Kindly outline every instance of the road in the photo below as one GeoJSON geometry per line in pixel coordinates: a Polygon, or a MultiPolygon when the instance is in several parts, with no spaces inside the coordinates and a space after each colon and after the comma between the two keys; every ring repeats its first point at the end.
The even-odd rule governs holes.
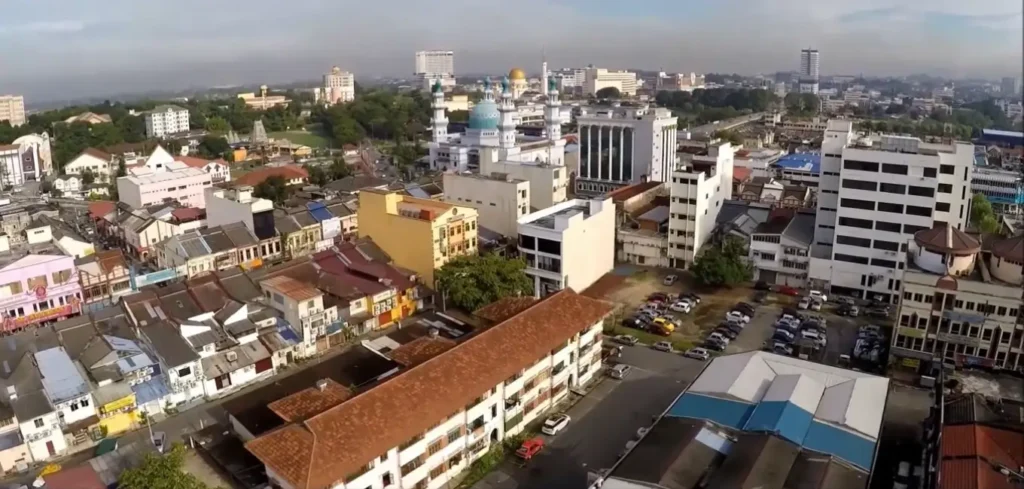
{"type": "Polygon", "coordinates": [[[634,367],[626,379],[620,381],[606,378],[581,400],[567,411],[573,421],[565,431],[553,437],[547,437],[545,450],[524,468],[520,468],[509,462],[490,474],[472,489],[538,489],[586,487],[588,472],[610,467],[640,427],[650,426],[655,416],[661,415],[699,373],[705,363],[683,357],[677,353],[662,353],[645,346],[625,347],[620,362],[634,367]]]}
{"type": "MultiPolygon", "coordinates": [[[[710,135],[719,130],[728,130],[762,119],[765,113],[760,112],[719,122],[719,124],[708,124],[686,129],[690,134],[691,138],[698,137],[705,137],[710,135]]],[[[684,131],[680,131],[678,139],[686,139],[684,131]]]]}

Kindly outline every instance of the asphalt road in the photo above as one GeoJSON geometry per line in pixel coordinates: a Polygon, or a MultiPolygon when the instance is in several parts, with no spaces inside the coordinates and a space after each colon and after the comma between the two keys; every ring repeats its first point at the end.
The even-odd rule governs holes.
{"type": "Polygon", "coordinates": [[[507,463],[476,485],[473,489],[538,489],[586,487],[588,472],[610,467],[640,427],[651,425],[655,416],[662,414],[704,367],[705,363],[683,357],[678,353],[659,352],[645,346],[625,347],[620,362],[634,367],[625,380],[606,378],[568,411],[572,421],[567,429],[554,437],[547,437],[547,444],[544,451],[523,468],[507,463]]]}
{"type": "Polygon", "coordinates": [[[717,124],[707,124],[687,129],[692,137],[703,136],[707,136],[719,130],[725,130],[732,129],[741,125],[761,119],[765,113],[754,113],[749,115],[722,121],[717,124]]]}

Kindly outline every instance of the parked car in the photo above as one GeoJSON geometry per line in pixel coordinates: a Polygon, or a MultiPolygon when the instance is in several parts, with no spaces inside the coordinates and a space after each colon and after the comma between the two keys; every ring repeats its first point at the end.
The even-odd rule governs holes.
{"type": "Polygon", "coordinates": [[[718,327],[713,331],[721,334],[730,340],[733,340],[738,337],[739,333],[738,331],[733,330],[726,327],[718,327]]]}
{"type": "Polygon", "coordinates": [[[800,291],[795,288],[787,286],[778,286],[777,292],[785,295],[796,296],[801,295],[800,291]]]}
{"type": "Polygon", "coordinates": [[[684,293],[680,294],[680,298],[685,298],[689,299],[695,304],[700,304],[701,302],[701,297],[698,295],[692,292],[687,292],[689,293],[684,293]]]}
{"type": "Polygon", "coordinates": [[[811,300],[810,305],[810,310],[816,311],[820,311],[822,307],[822,303],[819,301],[815,300],[811,300]]]}
{"type": "Polygon", "coordinates": [[[802,310],[806,310],[810,307],[811,301],[810,299],[805,297],[798,304],[798,309],[802,310]]]}
{"type": "Polygon", "coordinates": [[[676,327],[674,323],[665,317],[657,317],[653,322],[652,326],[659,327],[666,329],[670,333],[675,330],[676,327]]]}
{"type": "Polygon", "coordinates": [[[631,370],[631,366],[624,364],[617,364],[609,370],[609,376],[615,379],[621,380],[625,378],[631,370]]]}
{"type": "Polygon", "coordinates": [[[672,351],[673,347],[671,343],[667,341],[661,341],[652,346],[653,348],[659,351],[670,352],[672,351]]]}
{"type": "Polygon", "coordinates": [[[685,357],[706,361],[710,358],[710,354],[707,350],[703,348],[696,347],[692,348],[684,353],[685,357]]]}
{"type": "Polygon", "coordinates": [[[156,450],[160,453],[164,453],[166,446],[166,433],[161,431],[152,432],[152,436],[151,440],[156,450]]]}
{"type": "Polygon", "coordinates": [[[756,311],[755,307],[749,304],[744,302],[740,302],[735,305],[734,309],[745,313],[750,316],[753,316],[756,311]]]}
{"type": "Polygon", "coordinates": [[[635,316],[624,319],[621,324],[626,327],[637,329],[644,329],[646,325],[644,321],[638,316],[635,316]]]}
{"type": "Polygon", "coordinates": [[[759,291],[754,294],[752,300],[758,303],[762,303],[767,299],[768,293],[764,291],[759,291]]]}
{"type": "Polygon", "coordinates": [[[754,286],[755,291],[756,290],[763,291],[770,291],[771,287],[767,282],[763,281],[757,281],[754,286]]]}
{"type": "Polygon", "coordinates": [[[545,435],[555,435],[566,427],[571,420],[570,415],[563,413],[558,413],[547,418],[544,423],[541,430],[545,435]]]}
{"type": "Polygon", "coordinates": [[[855,306],[856,303],[854,299],[850,297],[840,297],[837,299],[837,303],[841,305],[851,306],[855,306]]]}
{"type": "Polygon", "coordinates": [[[727,345],[731,341],[726,336],[718,332],[712,332],[708,337],[709,340],[719,341],[727,345]]]}
{"type": "Polygon", "coordinates": [[[822,302],[827,302],[827,298],[826,294],[820,291],[816,290],[810,290],[808,295],[812,298],[818,300],[822,302]]]}
{"type": "Polygon", "coordinates": [[[684,301],[680,301],[671,305],[669,309],[675,312],[685,313],[689,313],[691,309],[690,303],[684,301]]]}
{"type": "Polygon", "coordinates": [[[859,309],[857,306],[842,304],[837,310],[837,314],[841,316],[858,317],[859,315],[859,309]]]}
{"type": "Polygon", "coordinates": [[[775,342],[772,347],[772,351],[777,354],[788,355],[793,355],[793,348],[788,344],[781,342],[775,342]]]}
{"type": "Polygon", "coordinates": [[[726,320],[740,322],[745,324],[750,322],[750,316],[739,311],[735,311],[726,312],[726,320]]]}
{"type": "Polygon", "coordinates": [[[827,346],[827,336],[821,333],[816,330],[802,330],[800,333],[802,339],[810,340],[814,342],[818,348],[827,346]]]}
{"type": "Polygon", "coordinates": [[[617,345],[606,345],[602,347],[602,359],[607,360],[613,359],[621,357],[622,353],[622,347],[617,345]]]}
{"type": "Polygon", "coordinates": [[[781,329],[777,329],[773,335],[772,338],[773,341],[781,341],[787,343],[791,343],[795,341],[795,335],[787,330],[781,329]]]}
{"type": "Polygon", "coordinates": [[[669,275],[665,277],[663,281],[663,285],[668,286],[674,285],[678,279],[678,276],[673,274],[674,275],[669,275]]]}
{"type": "Polygon", "coordinates": [[[619,335],[615,337],[616,341],[624,345],[633,346],[637,344],[639,340],[635,337],[630,335],[619,335]]]}
{"type": "Polygon", "coordinates": [[[704,343],[704,347],[709,350],[718,351],[724,351],[726,347],[726,343],[711,338],[707,338],[704,343]]]}
{"type": "Polygon", "coordinates": [[[668,299],[668,295],[665,293],[659,292],[655,292],[651,294],[650,294],[647,299],[649,301],[665,301],[668,299]]]}

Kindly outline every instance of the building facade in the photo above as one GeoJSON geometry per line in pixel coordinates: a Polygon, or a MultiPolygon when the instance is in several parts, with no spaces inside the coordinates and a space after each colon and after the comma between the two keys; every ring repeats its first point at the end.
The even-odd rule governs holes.
{"type": "Polygon", "coordinates": [[[982,193],[991,204],[995,213],[1011,216],[1019,216],[1024,215],[1024,178],[1019,170],[997,167],[978,167],[974,168],[971,181],[971,193],[982,193]]]}
{"type": "Polygon", "coordinates": [[[42,175],[41,163],[32,147],[18,144],[0,145],[0,185],[7,189],[14,186],[19,186],[31,181],[39,180],[42,175]]]}
{"type": "Polygon", "coordinates": [[[64,172],[68,175],[76,175],[80,176],[84,173],[88,172],[95,176],[96,181],[103,183],[109,182],[112,176],[116,174],[117,170],[114,156],[103,151],[93,148],[88,148],[64,166],[64,172]]]}
{"type": "Polygon", "coordinates": [[[478,225],[505,236],[515,236],[518,231],[517,225],[519,218],[529,213],[531,203],[530,182],[499,173],[488,175],[447,173],[443,176],[444,194],[445,201],[457,205],[473,207],[478,211],[478,225]]]}
{"type": "Polygon", "coordinates": [[[815,220],[813,212],[779,212],[768,221],[757,226],[750,237],[749,257],[755,269],[754,279],[769,284],[775,284],[798,288],[806,287],[810,260],[810,251],[813,239],[815,220]]]}
{"type": "Polygon", "coordinates": [[[11,126],[16,127],[22,125],[27,121],[26,117],[24,100],[23,96],[17,95],[0,95],[0,122],[5,121],[9,122],[11,126]]]}
{"type": "Polygon", "coordinates": [[[456,83],[454,72],[454,51],[431,50],[429,51],[419,51],[415,53],[415,59],[414,76],[419,82],[422,88],[428,90],[438,82],[446,89],[454,87],[456,83]]]}
{"type": "Polygon", "coordinates": [[[168,135],[186,132],[190,129],[189,113],[187,109],[181,107],[169,105],[163,105],[155,108],[151,111],[146,112],[144,116],[147,136],[151,138],[162,138],[168,135]]]}
{"type": "Polygon", "coordinates": [[[587,109],[577,119],[579,138],[579,171],[576,177],[575,192],[582,195],[598,195],[641,181],[666,181],[674,168],[676,160],[677,119],[668,109],[645,107],[601,107],[587,109]]]}
{"type": "Polygon", "coordinates": [[[321,103],[333,105],[333,104],[350,102],[355,99],[355,87],[354,76],[352,73],[343,71],[335,65],[330,72],[325,74],[323,78],[323,84],[318,95],[318,99],[321,103]]]}
{"type": "Polygon", "coordinates": [[[635,96],[639,85],[637,79],[636,73],[623,70],[609,70],[602,68],[588,67],[586,71],[584,85],[584,93],[590,95],[595,95],[601,90],[607,88],[615,88],[624,96],[635,96]]]}
{"type": "Polygon", "coordinates": [[[124,203],[137,210],[150,205],[168,202],[177,202],[186,207],[205,208],[205,189],[212,185],[213,176],[202,169],[192,167],[185,163],[177,161],[159,145],[147,159],[145,165],[137,168],[132,168],[127,176],[117,178],[119,201],[124,203]]]}
{"type": "Polygon", "coordinates": [[[799,80],[799,93],[818,94],[819,88],[820,62],[820,55],[817,49],[803,49],[801,53],[799,80]]]}
{"type": "Polygon", "coordinates": [[[28,327],[44,321],[50,321],[78,314],[81,310],[82,292],[73,256],[29,255],[0,269],[0,309],[3,315],[3,331],[8,332],[28,327]]]}
{"type": "Polygon", "coordinates": [[[526,261],[526,274],[534,280],[535,296],[542,297],[565,288],[583,291],[614,268],[615,252],[615,206],[610,198],[596,200],[571,200],[520,218],[518,224],[519,252],[526,261]]]}
{"type": "Polygon", "coordinates": [[[686,269],[692,265],[701,248],[712,236],[718,215],[724,202],[732,198],[732,190],[734,149],[729,142],[711,145],[692,153],[684,153],[685,161],[675,168],[668,183],[670,198],[670,213],[668,238],[669,246],[668,253],[671,266],[675,268],[686,269]]]}

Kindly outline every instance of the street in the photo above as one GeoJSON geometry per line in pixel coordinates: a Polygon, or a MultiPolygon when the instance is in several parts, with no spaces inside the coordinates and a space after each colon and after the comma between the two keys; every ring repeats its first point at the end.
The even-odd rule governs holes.
{"type": "Polygon", "coordinates": [[[645,346],[625,347],[620,362],[634,367],[623,381],[606,378],[586,396],[567,411],[573,420],[566,430],[553,437],[545,436],[547,444],[543,452],[522,469],[508,461],[476,485],[473,489],[546,489],[558,487],[586,487],[587,472],[610,467],[640,427],[650,426],[656,416],[661,415],[704,367],[704,362],[684,358],[681,354],[659,352],[645,346]]]}

